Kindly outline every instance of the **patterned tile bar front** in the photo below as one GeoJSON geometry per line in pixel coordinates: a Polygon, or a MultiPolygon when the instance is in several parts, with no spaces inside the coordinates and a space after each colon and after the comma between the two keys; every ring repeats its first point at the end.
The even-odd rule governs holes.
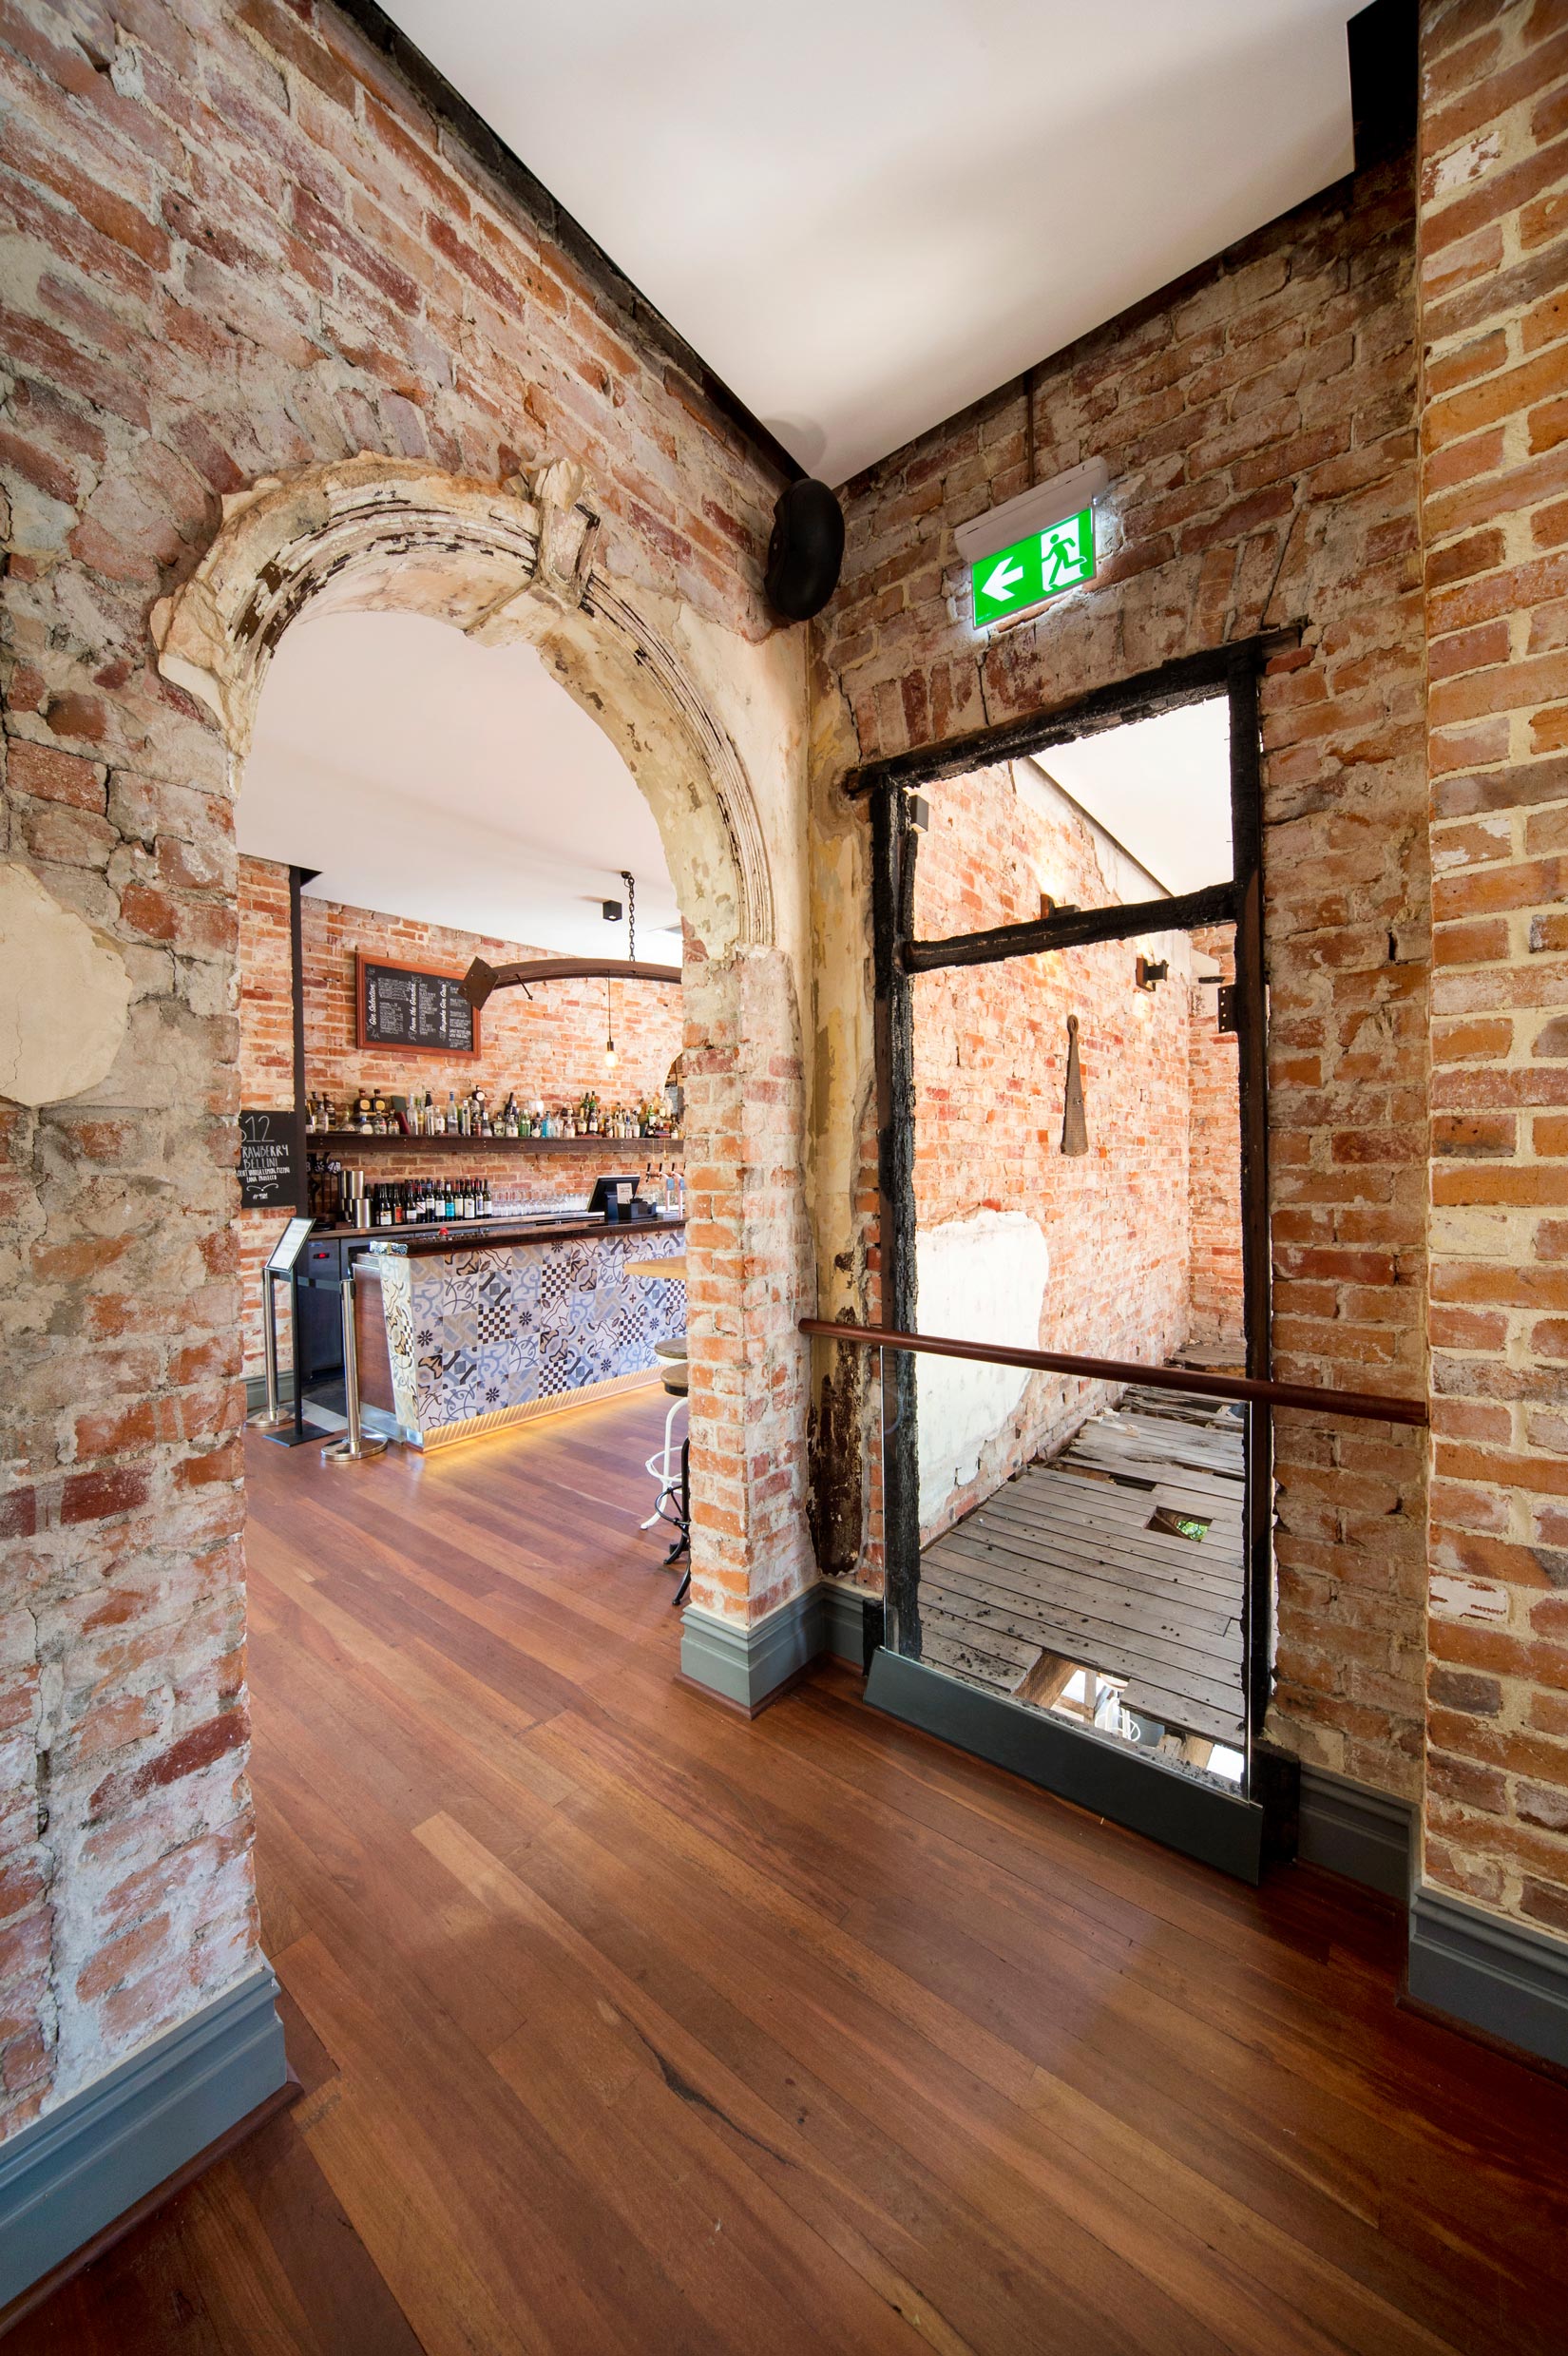
{"type": "Polygon", "coordinates": [[[584,1235],[463,1245],[442,1255],[412,1253],[399,1242],[376,1243],[364,1257],[360,1271],[380,1275],[398,1437],[427,1450],[653,1380],[660,1370],[654,1343],[681,1333],[685,1318],[683,1283],[627,1274],[627,1262],[681,1255],[684,1222],[662,1221],[584,1235]]]}

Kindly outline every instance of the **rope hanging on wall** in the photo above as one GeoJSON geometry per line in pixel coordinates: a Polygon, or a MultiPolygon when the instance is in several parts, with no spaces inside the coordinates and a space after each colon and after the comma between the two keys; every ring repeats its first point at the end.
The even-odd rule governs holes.
{"type": "Polygon", "coordinates": [[[1063,1156],[1081,1156],[1089,1151],[1087,1137],[1079,1046],[1080,1021],[1076,1015],[1068,1015],[1067,1022],[1069,1040],[1064,1098],[1064,1109],[1061,1151],[1063,1156]]]}

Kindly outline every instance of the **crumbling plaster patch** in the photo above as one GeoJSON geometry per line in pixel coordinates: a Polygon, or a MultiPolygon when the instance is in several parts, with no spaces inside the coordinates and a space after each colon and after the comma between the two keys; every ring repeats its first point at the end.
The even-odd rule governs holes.
{"type": "MultiPolygon", "coordinates": [[[[984,1211],[967,1218],[944,1222],[917,1232],[916,1259],[921,1331],[1004,1347],[1038,1350],[1049,1264],[1049,1250],[1039,1223],[1024,1214],[984,1211]]],[[[1022,1403],[1029,1379],[1026,1370],[921,1355],[916,1361],[920,1478],[919,1514],[923,1536],[945,1524],[948,1501],[975,1479],[987,1445],[1006,1427],[1022,1403]]]]}
{"type": "Polygon", "coordinates": [[[133,983],[117,946],[52,895],[29,870],[13,861],[0,864],[0,1096],[33,1108],[70,1100],[96,1086],[111,1070],[126,1035],[133,983]]]}

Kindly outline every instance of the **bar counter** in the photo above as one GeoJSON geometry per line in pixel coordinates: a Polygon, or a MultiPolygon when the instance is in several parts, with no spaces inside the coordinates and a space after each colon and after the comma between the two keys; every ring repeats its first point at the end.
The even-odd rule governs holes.
{"type": "Polygon", "coordinates": [[[628,1260],[680,1255],[686,1221],[667,1216],[614,1224],[586,1216],[539,1221],[470,1222],[353,1232],[361,1390],[373,1425],[425,1451],[658,1379],[655,1343],[684,1330],[684,1293],[679,1276],[665,1282],[626,1274],[628,1260]]]}

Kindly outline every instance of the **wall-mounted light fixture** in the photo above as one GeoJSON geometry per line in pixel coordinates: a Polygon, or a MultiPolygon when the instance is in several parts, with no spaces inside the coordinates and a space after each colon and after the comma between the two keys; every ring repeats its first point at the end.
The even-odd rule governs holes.
{"type": "Polygon", "coordinates": [[[1169,960],[1151,961],[1140,955],[1137,958],[1136,974],[1136,986],[1139,990],[1151,992],[1169,977],[1169,960]]]}

